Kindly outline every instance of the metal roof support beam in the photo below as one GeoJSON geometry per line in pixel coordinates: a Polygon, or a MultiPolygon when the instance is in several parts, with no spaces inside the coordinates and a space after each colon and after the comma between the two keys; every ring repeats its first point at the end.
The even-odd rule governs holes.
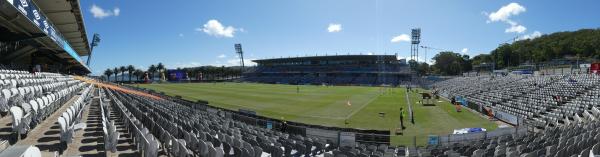
{"type": "Polygon", "coordinates": [[[16,58],[21,58],[18,56],[21,56],[23,54],[29,54],[36,50],[35,48],[29,45],[26,46],[11,53],[5,56],[2,61],[7,61],[14,60],[16,58]]]}
{"type": "Polygon", "coordinates": [[[39,50],[33,49],[29,51],[24,52],[26,53],[17,54],[19,55],[15,57],[14,60],[19,60],[24,57],[28,56],[37,51],[39,50]]]}
{"type": "Polygon", "coordinates": [[[63,23],[53,24],[58,27],[59,26],[70,25],[74,24],[78,24],[78,22],[71,22],[67,23],[63,23]]]}
{"type": "Polygon", "coordinates": [[[44,10],[44,13],[47,15],[51,14],[64,13],[70,12],[72,13],[75,11],[71,10],[44,10]]]}
{"type": "Polygon", "coordinates": [[[79,29],[78,31],[71,31],[65,32],[61,32],[64,36],[64,34],[75,33],[80,33],[79,29]]]}
{"type": "Polygon", "coordinates": [[[25,35],[18,35],[4,36],[0,37],[0,41],[7,42],[13,42],[27,40],[31,40],[39,38],[45,37],[48,35],[41,33],[34,33],[36,34],[31,34],[31,36],[25,35]]]}

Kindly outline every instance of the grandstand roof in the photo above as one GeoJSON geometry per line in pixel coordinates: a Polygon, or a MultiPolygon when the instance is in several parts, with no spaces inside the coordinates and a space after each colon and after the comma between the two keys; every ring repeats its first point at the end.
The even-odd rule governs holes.
{"type": "Polygon", "coordinates": [[[90,49],[83,18],[81,11],[80,4],[79,0],[54,0],[50,1],[46,0],[34,0],[38,6],[54,24],[54,25],[63,35],[73,48],[79,55],[84,56],[89,55],[90,49]]]}
{"type": "Polygon", "coordinates": [[[40,52],[52,55],[62,62],[66,62],[73,70],[78,69],[85,72],[91,71],[83,62],[80,56],[89,54],[90,49],[78,0],[54,0],[50,1],[38,0],[0,0],[0,31],[3,35],[0,39],[0,41],[19,42],[25,45],[22,49],[14,52],[18,56],[27,56],[26,54],[34,52],[40,52]]]}
{"type": "Polygon", "coordinates": [[[280,58],[264,59],[254,60],[252,61],[257,63],[278,62],[283,62],[302,61],[309,61],[330,60],[378,60],[380,59],[386,61],[396,61],[397,57],[394,55],[333,55],[331,56],[314,56],[296,57],[280,58]]]}

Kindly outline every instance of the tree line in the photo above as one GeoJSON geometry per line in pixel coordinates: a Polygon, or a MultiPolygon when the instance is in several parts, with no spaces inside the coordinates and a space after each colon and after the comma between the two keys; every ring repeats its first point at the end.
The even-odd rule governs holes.
{"type": "Polygon", "coordinates": [[[566,57],[575,58],[582,61],[594,62],[600,59],[600,29],[583,29],[575,31],[558,32],[541,36],[537,38],[520,40],[514,42],[510,44],[503,44],[493,50],[488,54],[480,54],[471,58],[470,56],[450,51],[444,51],[439,53],[432,58],[434,62],[432,66],[425,63],[409,63],[413,69],[420,75],[436,74],[439,75],[458,75],[464,72],[472,71],[473,67],[485,63],[494,65],[495,69],[501,69],[518,66],[526,63],[530,63],[534,64],[548,62],[558,59],[562,59],[566,57]]]}
{"type": "MultiPolygon", "coordinates": [[[[143,80],[147,75],[149,80],[161,79],[162,74],[166,77],[167,68],[161,63],[155,64],[157,65],[152,64],[145,70],[139,69],[132,65],[109,68],[104,71],[103,75],[106,80],[110,80],[111,76],[115,78],[111,81],[124,82],[129,82],[143,80]],[[125,79],[125,74],[128,74],[128,80],[125,79]],[[118,74],[120,74],[121,79],[119,80],[118,74]]],[[[239,78],[242,74],[241,67],[237,66],[227,67],[223,66],[219,67],[215,66],[201,66],[199,67],[176,68],[175,70],[181,70],[186,73],[186,76],[192,80],[196,80],[201,78],[204,80],[218,80],[239,78]]]]}

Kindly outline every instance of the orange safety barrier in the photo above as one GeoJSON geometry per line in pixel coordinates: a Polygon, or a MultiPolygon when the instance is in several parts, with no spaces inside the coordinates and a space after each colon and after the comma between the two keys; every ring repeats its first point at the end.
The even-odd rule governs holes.
{"type": "Polygon", "coordinates": [[[163,100],[160,97],[146,93],[134,90],[132,90],[109,84],[104,83],[96,81],[97,80],[88,79],[83,77],[77,76],[74,78],[100,87],[110,88],[109,89],[120,91],[125,93],[148,97],[159,100],[163,100]]]}

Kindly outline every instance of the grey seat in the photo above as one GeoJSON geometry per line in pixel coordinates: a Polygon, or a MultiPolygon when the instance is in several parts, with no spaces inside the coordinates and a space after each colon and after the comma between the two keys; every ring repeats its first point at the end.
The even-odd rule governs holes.
{"type": "Polygon", "coordinates": [[[485,152],[486,151],[482,149],[478,149],[476,150],[475,150],[471,156],[472,157],[483,157],[483,156],[485,152]]]}
{"type": "Polygon", "coordinates": [[[261,147],[257,146],[254,146],[254,157],[261,157],[263,151],[261,147]]]}
{"type": "Polygon", "coordinates": [[[590,156],[590,152],[591,148],[586,148],[588,149],[583,149],[585,150],[581,151],[580,156],[583,157],[589,157],[590,156]]]}
{"type": "MultiPolygon", "coordinates": [[[[271,154],[272,157],[282,157],[283,155],[283,150],[280,148],[275,146],[271,147],[273,148],[271,154]]],[[[332,154],[331,156],[333,156],[332,154]]]]}
{"type": "Polygon", "coordinates": [[[215,157],[224,157],[225,153],[222,147],[218,147],[217,149],[216,147],[216,152],[215,157]]]}
{"type": "Polygon", "coordinates": [[[512,151],[508,151],[510,152],[506,153],[506,157],[519,157],[519,156],[518,152],[512,151]]]}
{"type": "Polygon", "coordinates": [[[217,153],[216,149],[210,144],[208,146],[208,157],[216,157],[217,153]]]}
{"type": "Polygon", "coordinates": [[[203,142],[205,141],[199,140],[198,144],[198,148],[197,148],[201,156],[207,156],[209,152],[208,153],[208,148],[207,143],[203,142]]]}

